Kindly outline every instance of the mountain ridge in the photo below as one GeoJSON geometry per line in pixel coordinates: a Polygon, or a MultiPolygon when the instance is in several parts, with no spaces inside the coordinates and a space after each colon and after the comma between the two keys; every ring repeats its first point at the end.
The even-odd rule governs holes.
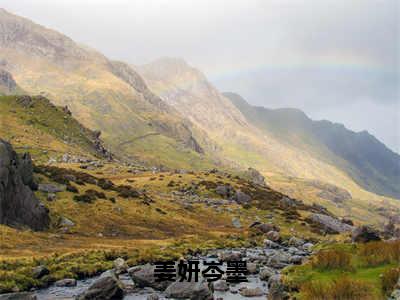
{"type": "Polygon", "coordinates": [[[365,131],[355,132],[348,129],[342,124],[332,122],[327,120],[315,121],[311,119],[301,110],[289,108],[277,109],[269,109],[264,107],[254,106],[247,103],[243,98],[236,94],[232,93],[224,93],[256,126],[273,133],[276,137],[285,142],[290,144],[294,144],[298,147],[306,149],[310,146],[315,148],[316,155],[320,155],[328,161],[335,163],[348,173],[354,180],[364,188],[370,191],[380,194],[400,198],[400,189],[396,188],[396,183],[400,182],[400,156],[386,146],[372,135],[365,131]],[[336,158],[332,158],[332,154],[345,161],[350,164],[346,166],[336,158]],[[293,133],[302,138],[304,142],[292,137],[293,133]],[[327,149],[330,153],[326,154],[327,149]],[[292,114],[296,115],[295,119],[292,114]]]}

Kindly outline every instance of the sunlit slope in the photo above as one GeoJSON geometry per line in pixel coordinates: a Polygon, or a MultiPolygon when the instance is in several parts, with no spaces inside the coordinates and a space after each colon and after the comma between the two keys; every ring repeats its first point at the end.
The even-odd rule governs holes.
{"type": "Polygon", "coordinates": [[[171,160],[169,156],[181,156],[185,161],[196,160],[202,153],[202,147],[196,139],[204,139],[205,134],[192,128],[192,124],[179,115],[174,109],[150,92],[142,79],[127,65],[119,62],[111,61],[96,51],[82,47],[64,35],[36,24],[26,19],[11,14],[0,9],[0,53],[3,68],[12,74],[15,80],[27,93],[44,95],[57,105],[67,105],[77,119],[90,129],[102,131],[102,136],[112,150],[122,156],[131,157],[151,163],[168,164],[171,160]],[[146,157],[140,157],[145,149],[146,157]],[[156,144],[162,147],[152,147],[156,144]]]}
{"type": "Polygon", "coordinates": [[[40,96],[36,97],[22,96],[0,96],[0,138],[10,141],[18,151],[29,151],[35,161],[46,162],[50,159],[59,159],[65,154],[85,158],[100,158],[105,159],[99,148],[95,143],[100,142],[94,132],[81,125],[77,120],[61,107],[57,107],[52,104],[45,98],[40,96]]]}
{"type": "Polygon", "coordinates": [[[357,183],[365,189],[375,193],[400,198],[400,156],[389,149],[366,131],[357,133],[349,130],[340,124],[335,124],[328,121],[314,121],[307,117],[302,111],[294,109],[269,109],[251,106],[237,94],[225,93],[246,117],[248,121],[258,128],[272,135],[282,143],[301,149],[310,153],[320,160],[333,165],[343,171],[357,183]]]}

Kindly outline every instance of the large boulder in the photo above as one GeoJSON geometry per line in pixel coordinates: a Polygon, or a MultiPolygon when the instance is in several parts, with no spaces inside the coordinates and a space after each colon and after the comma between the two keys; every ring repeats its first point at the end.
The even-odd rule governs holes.
{"type": "Polygon", "coordinates": [[[330,234],[335,234],[342,233],[347,231],[351,231],[353,230],[353,226],[351,226],[342,222],[338,219],[327,215],[314,213],[315,214],[311,214],[307,219],[307,222],[315,225],[323,231],[330,234]]]}
{"type": "Polygon", "coordinates": [[[33,180],[32,163],[29,155],[18,156],[10,144],[0,139],[0,224],[5,224],[11,226],[26,226],[34,230],[43,230],[48,228],[50,221],[48,209],[37,199],[32,190],[36,186],[33,180]]]}
{"type": "Polygon", "coordinates": [[[255,169],[250,167],[245,174],[249,177],[250,181],[257,185],[266,186],[265,179],[265,178],[259,171],[255,169]]]}
{"type": "Polygon", "coordinates": [[[33,293],[27,292],[19,292],[17,293],[12,293],[4,294],[0,295],[0,300],[37,300],[37,298],[33,293]]]}
{"type": "Polygon", "coordinates": [[[367,225],[363,225],[363,226],[358,227],[353,231],[352,236],[352,241],[355,242],[364,243],[372,241],[377,241],[381,240],[379,232],[371,227],[367,225]]]}
{"type": "Polygon", "coordinates": [[[99,299],[106,300],[114,300],[123,299],[124,294],[123,289],[123,285],[118,279],[112,272],[107,272],[107,274],[103,275],[92,283],[90,287],[83,293],[77,297],[77,300],[101,300],[99,299]]]}
{"type": "Polygon", "coordinates": [[[181,282],[177,281],[168,286],[168,287],[165,291],[165,295],[169,298],[180,299],[203,300],[213,299],[213,293],[206,281],[202,280],[198,282],[181,282]]]}
{"type": "Polygon", "coordinates": [[[139,266],[128,269],[129,274],[136,286],[141,287],[139,288],[149,287],[153,288],[157,290],[165,290],[167,287],[171,282],[165,281],[156,282],[156,278],[154,275],[155,266],[153,265],[147,264],[145,265],[139,266]]]}
{"type": "Polygon", "coordinates": [[[234,195],[234,200],[239,204],[246,204],[252,201],[251,197],[249,195],[239,190],[237,190],[235,196],[234,195]]]}

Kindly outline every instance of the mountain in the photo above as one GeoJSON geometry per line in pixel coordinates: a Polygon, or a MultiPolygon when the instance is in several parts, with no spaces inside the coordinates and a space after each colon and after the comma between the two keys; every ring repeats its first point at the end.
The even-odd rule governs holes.
{"type": "Polygon", "coordinates": [[[189,167],[202,164],[207,165],[208,159],[203,154],[202,142],[206,135],[199,130],[193,128],[192,124],[175,110],[150,91],[140,76],[127,64],[110,60],[97,51],[79,45],[69,38],[55,31],[39,25],[0,9],[0,56],[1,68],[11,74],[20,87],[29,94],[45,96],[57,105],[67,106],[75,117],[87,127],[102,132],[102,137],[114,152],[127,159],[145,161],[150,164],[163,164],[175,167],[189,167]]]}
{"type": "Polygon", "coordinates": [[[100,137],[101,133],[90,130],[78,122],[71,114],[67,107],[57,107],[44,97],[40,96],[31,97],[26,95],[15,96],[14,94],[9,96],[0,96],[0,136],[4,139],[13,143],[14,147],[18,152],[23,151],[29,151],[36,162],[46,163],[50,160],[59,160],[71,158],[92,159],[96,158],[101,159],[112,159],[111,153],[106,150],[100,137]]]}
{"type": "Polygon", "coordinates": [[[382,143],[366,131],[356,132],[346,129],[343,125],[325,121],[313,121],[300,110],[288,108],[280,109],[270,109],[250,105],[239,95],[232,93],[224,93],[245,116],[248,121],[258,128],[269,133],[282,142],[310,152],[320,159],[333,164],[348,174],[355,182],[368,191],[383,195],[400,198],[400,156],[389,149],[382,143]]]}

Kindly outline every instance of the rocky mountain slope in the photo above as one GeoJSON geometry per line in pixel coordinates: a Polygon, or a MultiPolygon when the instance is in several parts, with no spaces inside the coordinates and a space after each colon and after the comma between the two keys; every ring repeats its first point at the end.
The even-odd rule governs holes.
{"type": "Polygon", "coordinates": [[[237,94],[231,93],[224,93],[232,102],[246,117],[247,121],[272,135],[283,143],[288,144],[312,153],[320,159],[336,166],[345,172],[363,188],[372,192],[393,197],[400,198],[400,156],[389,149],[374,137],[365,131],[357,133],[346,129],[343,125],[325,121],[314,121],[307,117],[302,111],[294,109],[270,109],[252,106],[237,94]]]}
{"type": "Polygon", "coordinates": [[[88,129],[79,123],[72,115],[67,107],[58,107],[42,96],[31,97],[24,95],[17,96],[0,96],[0,136],[4,139],[12,142],[18,152],[28,151],[32,154],[35,161],[46,162],[50,160],[89,159],[99,158],[104,159],[111,159],[112,155],[105,147],[100,137],[101,132],[96,132],[88,129]]]}
{"type": "Polygon", "coordinates": [[[198,130],[193,130],[190,122],[179,115],[175,110],[149,91],[140,76],[127,65],[119,62],[111,61],[96,51],[80,46],[66,36],[0,9],[0,55],[2,68],[12,74],[15,80],[27,93],[35,95],[44,95],[57,105],[68,106],[74,115],[88,128],[102,131],[104,140],[112,147],[113,151],[129,158],[153,163],[174,165],[175,157],[181,157],[181,164],[187,167],[191,161],[203,161],[201,140],[205,135],[198,130]]]}

